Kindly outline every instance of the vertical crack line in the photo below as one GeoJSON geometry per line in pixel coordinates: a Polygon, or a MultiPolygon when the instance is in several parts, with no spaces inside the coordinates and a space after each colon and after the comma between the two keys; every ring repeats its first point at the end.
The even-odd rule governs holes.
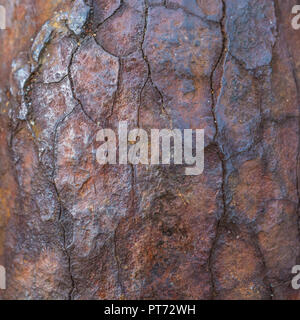
{"type": "MultiPolygon", "coordinates": [[[[299,137],[298,142],[298,146],[296,162],[296,187],[298,199],[297,209],[298,221],[298,232],[299,242],[300,240],[300,184],[300,171],[300,134],[298,130],[298,134],[299,137]]],[[[300,112],[300,86],[297,75],[295,69],[295,65],[293,61],[292,59],[292,61],[293,77],[295,82],[297,94],[298,106],[299,114],[300,112]]],[[[298,124],[298,129],[299,131],[300,129],[300,119],[299,117],[298,124]]]]}
{"type": "Polygon", "coordinates": [[[121,80],[123,64],[122,59],[121,57],[118,57],[118,63],[119,65],[117,79],[117,87],[113,97],[113,100],[110,113],[106,118],[106,120],[109,120],[113,115],[115,108],[116,103],[118,99],[121,86],[121,80]]]}
{"type": "MultiPolygon", "coordinates": [[[[300,133],[298,132],[299,137],[297,154],[296,165],[296,187],[298,199],[297,209],[298,221],[298,230],[299,242],[300,240],[300,184],[300,160],[300,133]]],[[[300,102],[299,85],[297,85],[297,95],[299,96],[298,100],[299,108],[299,114],[300,112],[300,102]]],[[[298,122],[298,128],[300,131],[300,119],[298,122]]],[[[298,81],[297,82],[298,84],[298,81]]],[[[300,253],[299,254],[300,256],[300,253]]]]}
{"type": "Polygon", "coordinates": [[[77,102],[80,106],[82,111],[88,119],[92,121],[94,123],[96,123],[86,111],[83,106],[82,102],[81,101],[77,96],[75,90],[74,81],[72,77],[72,74],[71,69],[75,55],[78,51],[80,47],[79,44],[72,53],[68,67],[68,78],[70,82],[71,90],[73,99],[77,101],[77,102]]]}
{"type": "MultiPolygon", "coordinates": [[[[268,270],[266,264],[265,258],[260,245],[259,240],[256,233],[252,228],[251,232],[251,236],[254,238],[253,243],[255,247],[256,248],[262,263],[264,272],[264,282],[266,286],[269,291],[270,299],[272,300],[274,296],[274,294],[271,281],[268,276],[268,270]]],[[[260,83],[260,79],[255,76],[254,78],[253,78],[256,91],[259,97],[259,106],[260,118],[260,122],[258,126],[259,130],[258,136],[253,143],[254,146],[256,144],[263,139],[264,120],[264,115],[262,106],[263,104],[263,93],[261,89],[260,83]]],[[[250,150],[249,148],[247,151],[250,150]]]]}
{"type": "Polygon", "coordinates": [[[59,211],[58,222],[62,231],[63,243],[63,251],[67,259],[68,267],[68,271],[71,283],[71,287],[69,292],[68,294],[68,298],[69,300],[73,300],[73,294],[75,290],[76,287],[74,278],[72,272],[71,256],[67,248],[66,239],[66,230],[62,220],[64,210],[60,195],[55,182],[53,178],[53,184],[59,205],[59,211]]]}
{"type": "MultiPolygon", "coordinates": [[[[297,211],[298,237],[300,243],[300,133],[298,132],[299,137],[298,142],[298,147],[296,159],[296,189],[298,198],[297,211]]],[[[299,115],[300,113],[300,81],[296,73],[296,68],[293,56],[292,55],[288,44],[285,38],[285,34],[286,33],[282,32],[282,37],[284,38],[286,47],[286,51],[289,57],[290,64],[295,85],[296,89],[298,109],[299,115]]],[[[276,19],[277,21],[281,21],[281,10],[276,0],[273,0],[275,9],[276,19]]],[[[279,37],[279,32],[281,32],[280,25],[281,24],[277,23],[278,33],[278,39],[279,37]]],[[[299,132],[300,130],[300,118],[299,116],[298,127],[299,132]]],[[[298,258],[297,256],[298,260],[300,256],[300,251],[298,258]]]]}
{"type": "MultiPolygon", "coordinates": [[[[38,59],[38,63],[34,67],[23,84],[21,96],[26,108],[26,115],[24,120],[12,119],[18,122],[14,131],[18,130],[18,128],[20,121],[25,121],[33,137],[34,146],[38,149],[37,138],[30,122],[33,118],[32,100],[30,94],[32,91],[33,83],[40,83],[45,85],[57,83],[58,84],[67,77],[69,78],[72,93],[74,100],[76,100],[81,107],[82,111],[86,114],[81,102],[76,96],[74,89],[73,80],[71,76],[71,67],[75,53],[78,51],[79,46],[72,52],[68,67],[68,73],[63,78],[56,82],[44,83],[40,82],[36,82],[35,76],[39,74],[40,69],[42,65],[41,61],[47,46],[52,41],[52,32],[50,38],[44,45],[38,59]]],[[[64,210],[60,195],[54,178],[55,172],[55,149],[57,132],[59,125],[63,123],[66,118],[73,112],[75,108],[55,124],[54,133],[54,138],[52,143],[53,153],[53,166],[51,176],[48,181],[53,187],[57,199],[58,209],[58,216],[57,221],[60,226],[62,233],[62,250],[64,253],[67,260],[69,277],[70,275],[71,287],[68,296],[69,300],[73,300],[73,294],[76,287],[74,278],[72,273],[71,256],[67,247],[66,234],[67,232],[63,223],[64,210]]],[[[14,153],[12,144],[14,137],[12,133],[10,141],[12,156],[14,157],[14,153]]],[[[93,0],[92,1],[92,11],[93,9],[93,0]]],[[[85,33],[84,39],[87,37],[85,33]]],[[[91,20],[91,14],[89,18],[91,20]]],[[[67,25],[65,26],[69,29],[67,25]]]]}
{"type": "Polygon", "coordinates": [[[131,170],[131,183],[130,200],[130,204],[129,204],[131,209],[130,210],[130,216],[133,217],[134,217],[136,210],[135,206],[136,202],[135,200],[136,198],[135,191],[135,187],[136,175],[135,168],[133,164],[130,164],[131,170]]]}
{"type": "Polygon", "coordinates": [[[119,227],[120,223],[121,222],[119,222],[114,232],[113,237],[113,244],[114,258],[117,265],[117,282],[119,287],[121,291],[121,298],[125,297],[125,291],[124,287],[122,283],[121,276],[121,264],[120,259],[118,254],[117,245],[117,231],[119,227]]]}
{"type": "Polygon", "coordinates": [[[97,33],[102,25],[112,18],[123,6],[124,4],[124,0],[120,0],[120,6],[119,4],[118,8],[116,8],[112,14],[106,18],[101,22],[99,23],[95,29],[96,34],[97,33]]]}
{"type": "MultiPolygon", "coordinates": [[[[255,231],[256,230],[252,230],[253,243],[256,248],[263,266],[264,278],[264,283],[269,291],[270,299],[271,300],[272,300],[274,296],[274,292],[272,286],[272,284],[268,276],[268,270],[266,264],[265,258],[260,245],[259,240],[255,231]]],[[[263,93],[261,90],[260,82],[259,78],[255,77],[253,78],[256,91],[258,93],[259,97],[259,102],[260,122],[258,126],[259,130],[259,131],[257,139],[252,143],[256,145],[259,141],[263,139],[264,120],[263,107],[262,109],[263,101],[263,93]]]]}
{"type": "MultiPolygon", "coordinates": [[[[72,295],[75,288],[75,283],[74,278],[72,273],[71,262],[71,257],[67,249],[66,242],[66,231],[64,226],[61,220],[63,215],[63,207],[58,189],[56,185],[54,177],[55,171],[55,150],[57,131],[60,124],[72,113],[74,109],[70,113],[65,115],[62,119],[55,124],[53,143],[52,145],[53,149],[53,166],[52,170],[51,179],[49,179],[49,183],[53,185],[55,193],[57,198],[59,209],[58,218],[58,222],[62,231],[62,237],[63,245],[62,249],[67,259],[68,267],[68,272],[70,277],[71,283],[71,287],[68,296],[69,300],[72,300],[72,295]]],[[[33,137],[34,144],[38,150],[37,138],[31,125],[30,119],[33,119],[33,110],[31,110],[32,101],[30,97],[30,92],[31,92],[35,76],[38,74],[42,65],[40,62],[37,67],[34,69],[26,80],[23,89],[22,97],[23,97],[25,105],[27,109],[27,113],[25,121],[33,137]]],[[[71,64],[74,52],[73,52],[68,69],[69,72],[71,64]]],[[[66,75],[59,82],[65,79],[66,75]]],[[[42,57],[45,47],[41,55],[42,57]]]]}
{"type": "MultiPolygon", "coordinates": [[[[218,124],[216,118],[215,111],[215,107],[217,103],[217,98],[219,97],[215,97],[214,86],[214,76],[218,68],[222,61],[223,59],[223,71],[224,73],[224,68],[226,60],[227,44],[228,42],[226,33],[225,29],[226,9],[226,5],[224,0],[222,0],[223,6],[223,14],[220,23],[220,28],[222,36],[222,46],[221,51],[217,60],[214,66],[213,66],[210,78],[210,84],[212,103],[212,111],[216,128],[217,130],[218,128],[218,124]]],[[[223,74],[222,74],[220,78],[220,82],[222,83],[223,74]]],[[[220,86],[220,92],[221,90],[221,84],[220,86]]],[[[216,130],[216,134],[217,136],[217,132],[216,130]]]]}
{"type": "Polygon", "coordinates": [[[67,248],[66,241],[66,231],[63,223],[61,220],[63,210],[64,210],[61,203],[60,204],[60,213],[59,222],[61,226],[63,234],[63,246],[65,254],[67,258],[68,266],[68,270],[71,282],[71,288],[69,292],[69,300],[73,300],[73,295],[76,287],[74,278],[72,273],[72,269],[71,256],[67,248]]]}
{"type": "Polygon", "coordinates": [[[147,66],[147,70],[148,72],[147,77],[140,91],[139,100],[138,112],[137,117],[137,127],[140,128],[140,113],[142,101],[142,96],[145,88],[148,81],[151,77],[151,71],[148,59],[146,55],[143,46],[144,46],[146,31],[147,33],[148,21],[148,10],[149,10],[147,1],[145,0],[144,0],[144,4],[145,8],[144,13],[144,26],[143,31],[141,44],[140,48],[142,55],[143,59],[147,66]]]}
{"type": "Polygon", "coordinates": [[[68,295],[68,299],[71,300],[73,299],[73,294],[75,290],[76,287],[74,278],[72,272],[71,260],[71,256],[67,248],[66,239],[66,230],[62,220],[64,210],[60,194],[57,187],[55,180],[56,164],[56,146],[58,130],[59,126],[63,124],[66,118],[70,116],[74,111],[76,107],[74,107],[69,113],[64,116],[61,120],[56,123],[54,133],[53,144],[52,149],[53,147],[53,161],[52,176],[51,174],[52,181],[50,181],[53,185],[59,206],[59,208],[58,223],[61,229],[62,233],[62,238],[63,243],[62,244],[63,248],[62,249],[64,253],[67,260],[68,267],[68,271],[71,283],[71,287],[68,295]]]}
{"type": "Polygon", "coordinates": [[[135,197],[136,199],[135,190],[135,177],[136,177],[134,165],[130,163],[130,190],[128,204],[128,216],[121,218],[117,226],[114,231],[113,236],[113,247],[114,257],[117,267],[117,282],[119,287],[121,291],[121,299],[124,299],[126,297],[126,293],[125,288],[123,284],[122,277],[121,278],[122,267],[120,259],[118,252],[117,237],[117,233],[120,226],[123,222],[127,222],[135,216],[135,203],[136,205],[135,197]]]}
{"type": "Polygon", "coordinates": [[[259,255],[260,259],[262,263],[264,275],[264,281],[267,288],[269,292],[270,298],[270,300],[273,300],[274,294],[274,292],[272,284],[268,276],[267,271],[268,271],[264,255],[259,244],[259,241],[256,234],[253,235],[254,241],[254,245],[256,248],[259,255]]]}
{"type": "Polygon", "coordinates": [[[218,97],[215,97],[214,86],[214,76],[223,59],[223,69],[222,74],[220,78],[220,93],[222,89],[222,82],[225,64],[226,60],[227,44],[228,41],[225,29],[226,11],[226,7],[225,0],[222,0],[222,17],[220,23],[220,28],[222,36],[222,48],[219,56],[214,66],[213,66],[210,78],[211,102],[211,109],[215,126],[216,131],[214,139],[214,142],[218,149],[218,156],[221,162],[222,168],[222,180],[221,191],[222,195],[223,211],[222,215],[219,219],[216,226],[216,234],[212,244],[208,260],[208,267],[211,277],[211,298],[215,299],[217,295],[215,283],[215,279],[213,269],[213,261],[214,255],[221,233],[221,229],[225,221],[227,214],[226,196],[225,192],[226,170],[225,156],[222,151],[222,149],[216,139],[218,132],[218,124],[215,109],[217,102],[218,97]]]}
{"type": "MultiPolygon", "coordinates": [[[[145,38],[148,26],[149,7],[148,4],[147,0],[144,0],[145,11],[144,12],[144,26],[142,39],[141,44],[141,48],[140,48],[142,55],[143,59],[145,62],[147,66],[148,72],[147,78],[141,90],[140,95],[140,101],[139,110],[141,107],[142,94],[148,81],[150,81],[150,82],[152,86],[158,93],[160,97],[160,102],[162,111],[167,117],[170,123],[172,129],[173,125],[172,124],[172,120],[169,114],[166,109],[165,104],[164,97],[162,93],[159,89],[155,84],[152,78],[152,74],[150,64],[147,56],[144,50],[144,46],[145,38]]],[[[138,127],[140,124],[140,118],[139,120],[140,114],[140,109],[138,112],[138,127]]]]}
{"type": "Polygon", "coordinates": [[[56,168],[55,162],[56,158],[56,144],[57,140],[58,128],[64,123],[65,119],[69,117],[74,111],[76,107],[76,105],[70,112],[64,115],[62,119],[56,122],[54,130],[54,133],[52,145],[52,151],[53,165],[51,177],[52,177],[52,182],[55,183],[54,181],[54,177],[56,168]]]}
{"type": "Polygon", "coordinates": [[[148,76],[142,87],[140,91],[139,98],[139,103],[137,113],[137,128],[140,128],[140,116],[142,104],[142,99],[144,90],[149,79],[149,76],[148,76]]]}

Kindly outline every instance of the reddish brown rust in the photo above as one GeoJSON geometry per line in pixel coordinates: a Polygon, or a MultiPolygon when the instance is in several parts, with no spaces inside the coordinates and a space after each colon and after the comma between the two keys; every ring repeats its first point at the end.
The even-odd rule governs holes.
{"type": "Polygon", "coordinates": [[[0,162],[0,263],[7,269],[7,290],[0,292],[0,299],[300,299],[300,291],[291,289],[292,267],[300,263],[299,214],[299,173],[300,33],[291,28],[291,11],[294,1],[262,0],[215,0],[211,1],[193,0],[110,0],[42,1],[38,0],[10,1],[0,0],[7,10],[8,28],[0,31],[0,162]],[[119,121],[128,121],[129,129],[140,127],[147,130],[154,128],[205,129],[205,169],[202,175],[194,177],[184,176],[181,166],[99,166],[95,157],[97,129],[105,127],[117,130],[119,121]]]}

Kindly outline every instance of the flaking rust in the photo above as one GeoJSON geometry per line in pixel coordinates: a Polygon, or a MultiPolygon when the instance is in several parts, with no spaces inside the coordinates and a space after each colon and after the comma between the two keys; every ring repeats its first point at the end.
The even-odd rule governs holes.
{"type": "Polygon", "coordinates": [[[145,1],[135,0],[53,1],[12,0],[3,2],[9,20],[6,30],[0,30],[0,163],[0,264],[6,269],[6,290],[0,290],[0,299],[300,299],[299,291],[292,288],[292,270],[299,260],[299,168],[300,44],[299,31],[292,29],[291,12],[294,1],[248,0],[190,0],[145,1]],[[96,138],[100,129],[109,128],[116,132],[121,121],[128,123],[129,129],[205,129],[205,164],[203,174],[186,177],[176,165],[98,165],[95,152],[100,146],[96,138]],[[22,12],[22,19],[12,19],[22,12]]]}

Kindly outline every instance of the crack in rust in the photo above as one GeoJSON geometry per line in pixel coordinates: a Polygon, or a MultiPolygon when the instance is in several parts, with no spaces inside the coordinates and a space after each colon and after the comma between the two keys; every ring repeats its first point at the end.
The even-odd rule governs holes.
{"type": "MultiPolygon", "coordinates": [[[[74,278],[72,274],[71,265],[71,258],[66,247],[66,231],[61,220],[63,208],[58,190],[54,179],[55,167],[55,145],[57,130],[60,124],[72,113],[74,108],[70,113],[66,115],[60,120],[55,124],[53,144],[52,149],[53,147],[53,164],[52,181],[47,180],[53,185],[59,206],[59,210],[58,221],[60,225],[62,230],[63,244],[63,250],[67,258],[68,264],[68,270],[72,285],[72,286],[68,295],[69,300],[71,300],[72,296],[75,286],[74,278]]],[[[32,127],[29,119],[33,118],[31,107],[32,101],[29,95],[32,89],[33,84],[32,83],[35,76],[39,71],[42,65],[43,64],[39,63],[38,67],[32,72],[26,81],[23,88],[23,98],[27,109],[27,113],[25,121],[32,135],[35,148],[39,149],[38,148],[37,138],[32,127]]],[[[57,82],[58,84],[65,79],[68,75],[67,75],[57,82]]],[[[41,83],[47,85],[53,83],[41,83]]],[[[11,139],[11,146],[13,142],[11,139]]]]}
{"type": "Polygon", "coordinates": [[[63,76],[62,77],[62,78],[56,81],[46,82],[40,81],[36,81],[35,84],[42,85],[50,86],[53,85],[61,84],[64,80],[68,78],[68,73],[67,73],[63,76]]]}
{"type": "MultiPolygon", "coordinates": [[[[216,292],[214,275],[213,274],[213,270],[212,261],[219,237],[220,237],[220,230],[225,227],[227,214],[226,193],[225,187],[226,179],[226,162],[231,159],[243,153],[247,152],[251,150],[255,144],[262,140],[259,136],[251,145],[248,149],[230,156],[229,158],[226,158],[219,143],[215,141],[217,145],[219,149],[219,157],[222,163],[223,179],[222,186],[222,190],[224,211],[222,217],[219,219],[216,230],[217,230],[210,254],[209,261],[209,269],[211,274],[212,288],[212,298],[216,298],[217,292],[216,292]]],[[[222,52],[218,59],[217,63],[215,65],[211,74],[211,80],[212,104],[212,109],[216,131],[215,140],[219,132],[218,128],[218,124],[215,111],[215,107],[218,101],[219,96],[215,100],[214,84],[213,86],[215,73],[218,68],[220,63],[224,60],[224,64],[222,70],[224,74],[224,65],[229,54],[238,64],[248,72],[243,63],[230,53],[227,48],[228,44],[228,40],[226,34],[225,25],[224,21],[226,20],[226,7],[225,0],[222,0],[223,4],[223,15],[222,19],[220,23],[221,29],[223,36],[223,45],[222,52]],[[225,56],[225,51],[227,53],[225,56]]],[[[271,300],[273,298],[274,294],[271,282],[268,278],[267,273],[267,269],[265,259],[262,252],[257,239],[254,244],[258,252],[261,259],[264,270],[264,281],[269,282],[266,285],[270,293],[271,300]]],[[[261,100],[260,102],[260,112],[261,116],[260,127],[266,120],[263,116],[261,105],[261,100]]],[[[222,84],[219,89],[221,94],[222,88],[222,84]]],[[[222,74],[220,82],[223,78],[223,74],[222,74]]]]}
{"type": "MultiPolygon", "coordinates": [[[[59,84],[68,77],[69,79],[73,97],[78,103],[82,107],[81,101],[76,96],[70,70],[75,52],[78,50],[79,46],[72,52],[68,67],[68,73],[62,77],[59,81],[53,82],[37,82],[35,78],[38,74],[43,64],[42,61],[47,46],[53,39],[52,33],[49,40],[45,43],[39,55],[36,65],[31,65],[32,70],[25,82],[22,88],[22,92],[21,97],[24,102],[26,109],[26,116],[24,120],[18,118],[14,119],[16,123],[15,127],[11,135],[9,144],[11,155],[15,159],[13,148],[13,140],[15,136],[22,128],[18,129],[20,122],[25,122],[33,138],[33,145],[36,150],[35,151],[39,150],[37,138],[31,125],[30,121],[33,120],[32,100],[30,96],[34,84],[50,85],[59,84]]],[[[47,179],[49,183],[53,186],[59,208],[58,219],[62,233],[62,249],[66,257],[68,265],[68,271],[71,283],[71,287],[68,294],[69,301],[73,299],[73,295],[76,288],[75,280],[72,272],[71,255],[67,247],[66,240],[66,234],[67,232],[63,223],[62,218],[65,210],[54,178],[56,168],[55,156],[56,140],[58,128],[75,109],[76,105],[69,113],[55,123],[54,136],[52,143],[52,153],[53,167],[51,177],[51,179],[47,179]]],[[[79,42],[79,37],[73,36],[71,32],[70,38],[75,38],[79,42]]],[[[40,158],[39,156],[39,165],[41,165],[40,158]]],[[[88,36],[85,33],[84,39],[88,36]]],[[[21,189],[17,178],[16,180],[21,189]]],[[[48,177],[47,173],[45,177],[48,177]]],[[[83,107],[82,110],[84,112],[83,107]]]]}
{"type": "MultiPolygon", "coordinates": [[[[298,235],[299,241],[300,243],[300,136],[299,134],[298,147],[296,159],[296,189],[298,198],[297,211],[298,235]]],[[[286,43],[286,51],[289,57],[292,73],[296,89],[298,108],[300,114],[300,80],[299,80],[295,70],[296,70],[296,66],[288,45],[287,41],[285,41],[286,43]]],[[[278,21],[282,21],[282,19],[281,10],[279,5],[276,0],[273,0],[273,2],[275,10],[276,20],[278,21]]],[[[279,36],[280,27],[279,23],[277,23],[277,30],[279,36]]],[[[300,117],[298,116],[299,117],[298,126],[298,131],[300,128],[300,117]]],[[[283,31],[281,36],[285,38],[285,35],[283,31]]],[[[297,258],[298,259],[300,259],[300,251],[297,258]]]]}
{"type": "Polygon", "coordinates": [[[57,200],[59,204],[59,211],[58,222],[60,225],[62,231],[63,241],[63,250],[67,259],[68,263],[68,270],[71,282],[71,287],[68,296],[69,300],[73,300],[73,294],[75,290],[76,287],[74,277],[72,273],[71,256],[66,245],[66,230],[62,221],[62,218],[64,210],[63,204],[55,181],[56,161],[55,151],[56,149],[56,140],[59,126],[60,126],[64,123],[65,119],[69,117],[74,111],[76,109],[76,105],[74,108],[59,121],[56,123],[54,132],[53,149],[53,164],[52,181],[57,198],[57,200]]]}
{"type": "Polygon", "coordinates": [[[59,193],[56,186],[55,181],[54,184],[55,191],[57,195],[60,207],[58,221],[61,227],[63,238],[63,250],[67,259],[68,265],[68,271],[71,282],[71,288],[70,288],[68,296],[69,300],[73,300],[75,289],[76,291],[76,285],[74,275],[73,277],[72,266],[71,255],[67,247],[66,242],[66,233],[67,233],[64,225],[62,221],[62,217],[65,210],[62,205],[59,193]]]}
{"type": "Polygon", "coordinates": [[[117,249],[118,248],[117,241],[117,231],[119,227],[121,222],[120,221],[114,231],[113,238],[114,248],[113,253],[114,251],[114,258],[116,262],[117,266],[117,280],[119,287],[121,291],[121,298],[124,298],[125,296],[125,290],[121,277],[121,264],[117,249]]]}
{"type": "MultiPolygon", "coordinates": [[[[218,156],[221,162],[222,168],[222,184],[221,188],[223,207],[223,213],[217,222],[215,239],[213,241],[210,252],[208,262],[208,267],[211,277],[211,296],[213,300],[217,297],[217,293],[214,274],[213,269],[213,260],[214,254],[218,244],[218,241],[221,235],[221,229],[223,225],[227,215],[226,193],[225,189],[226,177],[226,162],[224,161],[225,155],[223,154],[221,146],[216,142],[216,138],[219,131],[218,128],[218,124],[216,116],[215,109],[217,101],[215,98],[214,85],[214,75],[223,59],[225,64],[227,48],[227,37],[225,29],[226,13],[226,9],[225,0],[222,0],[223,6],[223,11],[222,18],[220,22],[220,28],[222,35],[222,48],[219,56],[212,70],[210,78],[210,86],[212,103],[211,108],[215,126],[216,130],[216,133],[214,138],[214,142],[218,149],[218,156]]],[[[223,73],[219,79],[222,83],[223,77],[223,73]]],[[[224,64],[222,67],[222,74],[224,71],[224,64]]],[[[221,94],[222,85],[220,87],[220,92],[221,94]]]]}
{"type": "Polygon", "coordinates": [[[269,278],[268,274],[268,270],[266,262],[265,257],[261,248],[259,244],[259,242],[257,234],[256,234],[254,230],[252,235],[253,239],[253,244],[256,249],[261,261],[263,269],[264,279],[263,278],[266,287],[269,292],[270,301],[271,300],[273,300],[274,294],[275,294],[271,280],[269,278]]]}
{"type": "Polygon", "coordinates": [[[106,117],[106,120],[108,120],[113,116],[115,108],[116,103],[119,97],[120,88],[121,88],[122,71],[123,65],[122,58],[120,57],[118,57],[118,70],[117,83],[117,87],[115,93],[114,91],[113,102],[111,108],[111,110],[110,114],[106,117]]]}
{"type": "MultiPolygon", "coordinates": [[[[77,96],[75,90],[74,81],[72,77],[71,67],[72,67],[73,62],[74,58],[80,47],[79,45],[78,45],[73,52],[71,56],[70,62],[68,66],[68,76],[70,83],[72,95],[75,101],[76,100],[80,106],[82,111],[87,118],[94,123],[96,123],[94,119],[87,113],[81,101],[77,96]]],[[[87,39],[85,38],[82,42],[81,44],[87,39]]]]}
{"type": "Polygon", "coordinates": [[[148,18],[149,8],[147,0],[144,0],[145,11],[144,14],[144,26],[143,35],[141,43],[141,48],[140,48],[142,55],[143,59],[145,62],[147,66],[148,72],[147,78],[144,83],[140,93],[140,103],[138,111],[138,128],[140,124],[140,110],[141,106],[142,94],[148,81],[150,81],[152,87],[156,90],[160,97],[160,100],[162,111],[167,117],[170,123],[171,128],[173,127],[172,120],[172,119],[168,111],[166,110],[164,98],[163,94],[155,84],[152,78],[152,75],[150,63],[144,49],[144,44],[148,26],[148,18]]]}
{"type": "Polygon", "coordinates": [[[118,14],[118,11],[122,8],[124,4],[124,0],[120,0],[120,4],[118,8],[116,8],[112,14],[106,18],[101,22],[98,24],[95,31],[98,32],[100,27],[113,17],[117,12],[118,14]]]}
{"type": "MultiPolygon", "coordinates": [[[[218,134],[218,124],[215,109],[218,99],[215,95],[214,88],[214,76],[221,63],[226,61],[226,53],[230,54],[227,50],[227,37],[225,29],[226,13],[226,9],[225,0],[222,0],[223,6],[223,14],[220,25],[223,41],[222,50],[212,70],[210,78],[210,85],[212,101],[212,113],[216,129],[216,133],[214,139],[214,143],[218,148],[218,155],[222,165],[222,188],[223,213],[216,226],[216,235],[211,248],[208,264],[211,276],[212,290],[212,297],[216,298],[217,294],[213,269],[213,259],[227,214],[226,193],[226,161],[242,153],[248,152],[253,146],[253,144],[246,150],[233,155],[226,159],[219,144],[215,141],[218,134]]],[[[160,96],[160,102],[171,123],[171,118],[165,109],[164,97],[162,93],[154,83],[152,79],[150,64],[144,50],[144,45],[148,22],[148,5],[147,0],[145,0],[145,23],[143,33],[143,38],[141,44],[141,51],[148,70],[147,78],[143,85],[139,95],[138,118],[138,128],[140,124],[140,112],[142,100],[142,96],[148,80],[160,96]]],[[[73,274],[72,273],[71,256],[68,250],[66,240],[66,230],[62,221],[65,210],[61,201],[60,195],[54,179],[55,167],[55,162],[54,160],[53,173],[53,184],[59,204],[59,215],[58,220],[61,225],[63,236],[63,248],[68,261],[68,267],[72,285],[69,294],[69,299],[72,299],[76,286],[73,274]]],[[[55,155],[56,138],[58,128],[73,111],[79,105],[82,111],[91,121],[95,122],[85,111],[81,101],[76,95],[71,70],[74,57],[80,46],[78,46],[72,53],[70,61],[68,65],[68,72],[62,79],[57,82],[45,83],[43,84],[59,84],[68,76],[73,97],[78,103],[73,110],[55,124],[53,150],[55,155]]],[[[30,130],[34,136],[34,144],[36,138],[29,120],[32,116],[29,108],[31,101],[30,94],[33,80],[40,66],[36,70],[32,72],[24,85],[24,92],[23,96],[28,112],[25,120],[30,130]]],[[[125,292],[121,277],[121,263],[118,255],[117,236],[117,231],[120,225],[120,221],[113,234],[114,248],[114,256],[117,264],[118,274],[118,282],[123,295],[125,292]]],[[[300,234],[300,190],[299,182],[300,148],[300,137],[299,137],[296,174],[297,178],[296,184],[297,194],[299,200],[297,204],[298,222],[299,236],[300,234]]],[[[132,216],[135,210],[135,184],[136,174],[132,164],[131,167],[131,183],[130,204],[132,216]]],[[[113,115],[120,84],[122,62],[119,56],[119,68],[117,89],[114,96],[114,100],[109,118],[113,115]]],[[[299,81],[295,72],[295,66],[291,57],[292,70],[297,92],[299,108],[300,109],[300,89],[299,81]]],[[[255,245],[261,258],[262,263],[266,274],[267,272],[266,262],[262,250],[256,240],[255,245]]],[[[112,14],[97,26],[97,29],[109,19],[115,15],[122,6],[124,1],[120,0],[120,5],[112,14]]],[[[270,297],[274,296],[273,286],[270,282],[270,297]]],[[[115,56],[107,51],[95,40],[96,42],[104,51],[113,56],[115,56]]],[[[275,12],[279,10],[275,1],[274,0],[275,12]]],[[[166,0],[164,0],[164,6],[168,7],[166,0]]],[[[268,119],[261,119],[262,123],[268,119]]],[[[89,36],[86,34],[83,41],[89,36]]],[[[270,121],[276,122],[276,118],[270,121]]],[[[221,83],[223,78],[223,73],[221,77],[221,83]]],[[[220,93],[222,88],[222,83],[220,87],[220,93]]],[[[224,64],[222,71],[224,74],[224,64]]],[[[234,56],[232,57],[237,60],[234,56]]]]}

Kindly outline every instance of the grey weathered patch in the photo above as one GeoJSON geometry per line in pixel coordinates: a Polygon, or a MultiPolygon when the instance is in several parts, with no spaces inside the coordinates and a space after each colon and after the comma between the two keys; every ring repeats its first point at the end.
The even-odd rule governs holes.
{"type": "Polygon", "coordinates": [[[227,17],[226,30],[229,36],[229,51],[233,56],[244,64],[247,69],[254,69],[263,66],[269,65],[272,59],[272,49],[275,43],[276,29],[276,20],[273,2],[269,0],[261,0],[257,1],[243,0],[238,2],[231,0],[227,2],[227,17]]]}
{"type": "Polygon", "coordinates": [[[42,27],[40,31],[37,35],[34,41],[31,49],[33,61],[36,63],[38,63],[41,54],[46,45],[50,42],[52,37],[54,36],[54,32],[57,32],[65,34],[68,33],[67,27],[73,32],[77,35],[81,34],[83,30],[83,27],[87,20],[90,11],[90,7],[85,4],[83,0],[76,0],[70,13],[62,12],[56,15],[50,20],[45,23],[42,27]]]}
{"type": "Polygon", "coordinates": [[[32,57],[35,62],[38,62],[40,55],[46,44],[50,41],[53,30],[53,28],[51,25],[50,21],[49,21],[45,23],[40,31],[36,37],[33,43],[32,48],[32,57]]]}
{"type": "Polygon", "coordinates": [[[83,0],[77,0],[74,5],[69,15],[68,20],[68,26],[70,30],[71,30],[77,35],[81,34],[83,30],[83,26],[84,26],[87,20],[90,11],[90,7],[85,4],[83,0]]]}

